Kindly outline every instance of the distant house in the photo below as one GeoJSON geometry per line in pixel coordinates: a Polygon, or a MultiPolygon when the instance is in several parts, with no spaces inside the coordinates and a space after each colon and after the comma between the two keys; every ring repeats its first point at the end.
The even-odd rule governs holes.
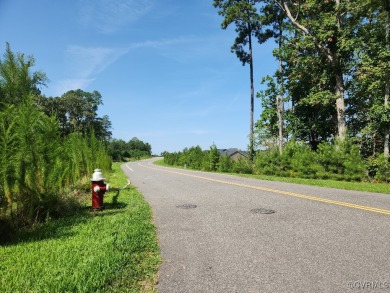
{"type": "Polygon", "coordinates": [[[241,158],[245,158],[247,156],[247,152],[246,151],[242,151],[236,148],[230,148],[228,149],[218,149],[219,153],[222,155],[224,155],[229,156],[232,160],[237,161],[241,158]]]}

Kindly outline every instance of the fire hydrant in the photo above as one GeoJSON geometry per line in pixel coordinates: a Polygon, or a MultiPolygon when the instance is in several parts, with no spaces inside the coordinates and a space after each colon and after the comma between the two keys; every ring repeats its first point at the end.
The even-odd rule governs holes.
{"type": "Polygon", "coordinates": [[[105,179],[100,169],[95,169],[93,175],[91,179],[92,185],[92,205],[91,210],[94,211],[100,211],[104,209],[103,197],[104,197],[105,192],[109,190],[110,188],[109,184],[105,184],[104,181],[105,179]]]}

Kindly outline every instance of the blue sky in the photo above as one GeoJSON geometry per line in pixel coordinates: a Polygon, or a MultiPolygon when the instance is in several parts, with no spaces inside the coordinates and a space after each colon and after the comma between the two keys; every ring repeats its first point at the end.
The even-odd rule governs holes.
{"type": "MultiPolygon", "coordinates": [[[[134,137],[151,144],[153,153],[159,154],[163,151],[179,151],[186,147],[198,145],[206,150],[214,143],[220,148],[236,147],[246,150],[248,145],[250,100],[249,83],[249,67],[242,64],[230,49],[235,37],[234,27],[222,31],[220,24],[222,19],[212,5],[213,0],[65,0],[0,0],[0,53],[4,54],[6,41],[10,43],[12,51],[34,56],[37,65],[32,69],[43,71],[51,81],[41,91],[47,96],[60,96],[69,90],[80,88],[85,91],[99,90],[103,98],[103,103],[98,112],[100,116],[108,115],[112,123],[113,137],[127,141],[134,137]]],[[[276,71],[276,63],[272,54],[274,43],[270,42],[263,45],[254,45],[255,91],[259,91],[261,78],[276,71]]],[[[261,113],[260,99],[255,99],[255,122],[261,113]]]]}

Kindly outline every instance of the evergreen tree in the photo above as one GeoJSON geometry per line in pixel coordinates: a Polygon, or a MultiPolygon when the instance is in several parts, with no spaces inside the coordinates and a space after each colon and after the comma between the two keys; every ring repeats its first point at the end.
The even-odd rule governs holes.
{"type": "Polygon", "coordinates": [[[252,38],[257,37],[263,43],[266,39],[262,37],[261,30],[261,24],[256,6],[257,0],[214,0],[214,7],[219,8],[219,15],[223,16],[224,18],[221,25],[224,30],[233,23],[235,26],[235,30],[238,34],[230,50],[235,53],[243,65],[249,64],[250,70],[250,133],[249,156],[252,161],[254,154],[254,102],[254,81],[253,42],[252,38]]]}

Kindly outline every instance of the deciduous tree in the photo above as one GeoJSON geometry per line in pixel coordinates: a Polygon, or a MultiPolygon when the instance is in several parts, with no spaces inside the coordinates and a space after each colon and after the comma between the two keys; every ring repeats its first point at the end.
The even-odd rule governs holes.
{"type": "Polygon", "coordinates": [[[306,50],[312,51],[313,56],[322,56],[324,60],[329,68],[328,72],[331,78],[329,88],[323,89],[334,95],[335,105],[336,110],[335,117],[337,129],[337,133],[340,139],[344,139],[346,134],[345,99],[345,76],[348,72],[349,61],[352,56],[353,34],[353,10],[358,4],[350,2],[341,2],[341,0],[320,2],[315,0],[301,1],[275,0],[291,22],[301,34],[297,43],[293,44],[302,52],[306,50]]]}

